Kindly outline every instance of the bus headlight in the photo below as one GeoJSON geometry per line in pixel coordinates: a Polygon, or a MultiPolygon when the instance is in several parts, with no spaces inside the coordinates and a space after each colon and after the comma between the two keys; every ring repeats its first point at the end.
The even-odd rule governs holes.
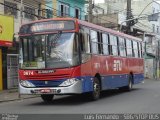
{"type": "Polygon", "coordinates": [[[68,79],[59,85],[59,86],[64,87],[69,86],[77,82],[79,80],[75,78],[70,78],[72,79],[68,79]]]}
{"type": "Polygon", "coordinates": [[[27,87],[35,87],[35,85],[34,85],[30,82],[26,80],[21,80],[20,83],[22,86],[27,87]]]}

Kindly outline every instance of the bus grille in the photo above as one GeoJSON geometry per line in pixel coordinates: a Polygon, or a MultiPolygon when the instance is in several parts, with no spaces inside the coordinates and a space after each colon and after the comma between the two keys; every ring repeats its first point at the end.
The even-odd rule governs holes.
{"type": "Polygon", "coordinates": [[[26,79],[31,80],[56,80],[63,79],[70,78],[70,75],[68,74],[62,74],[60,75],[40,75],[30,76],[26,76],[26,79]]]}

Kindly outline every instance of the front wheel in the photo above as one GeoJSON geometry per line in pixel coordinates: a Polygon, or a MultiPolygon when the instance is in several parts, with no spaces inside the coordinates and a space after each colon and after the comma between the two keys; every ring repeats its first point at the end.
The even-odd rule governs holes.
{"type": "Polygon", "coordinates": [[[100,82],[98,78],[96,76],[93,81],[93,90],[90,94],[91,101],[92,100],[96,100],[100,98],[100,93],[101,89],[100,86],[100,82]]]}
{"type": "Polygon", "coordinates": [[[42,100],[45,102],[51,102],[53,99],[54,95],[46,94],[42,94],[44,95],[41,95],[42,100]]]}

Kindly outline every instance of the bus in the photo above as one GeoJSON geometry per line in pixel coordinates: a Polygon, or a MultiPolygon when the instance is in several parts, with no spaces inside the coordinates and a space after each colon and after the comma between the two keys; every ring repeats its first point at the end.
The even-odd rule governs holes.
{"type": "Polygon", "coordinates": [[[88,97],[94,100],[99,99],[101,91],[111,89],[118,88],[130,91],[133,85],[140,83],[144,80],[144,63],[142,49],[142,40],[138,38],[100,26],[84,21],[73,18],[53,18],[51,19],[38,20],[27,24],[22,25],[19,32],[19,88],[20,94],[40,95],[43,101],[48,102],[52,101],[55,95],[70,95],[87,93],[88,97]]]}

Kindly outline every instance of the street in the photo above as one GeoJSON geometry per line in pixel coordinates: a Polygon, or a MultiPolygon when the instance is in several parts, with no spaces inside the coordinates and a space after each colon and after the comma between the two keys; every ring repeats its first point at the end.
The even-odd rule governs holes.
{"type": "Polygon", "coordinates": [[[134,86],[134,89],[130,92],[126,92],[118,90],[109,90],[102,93],[102,98],[97,101],[92,101],[92,102],[88,100],[82,96],[56,96],[53,102],[51,103],[44,103],[41,99],[40,97],[9,102],[0,103],[0,113],[24,114],[75,114],[83,113],[81,114],[96,113],[147,113],[159,113],[160,109],[160,81],[152,80],[145,80],[144,83],[139,84],[134,86]]]}

